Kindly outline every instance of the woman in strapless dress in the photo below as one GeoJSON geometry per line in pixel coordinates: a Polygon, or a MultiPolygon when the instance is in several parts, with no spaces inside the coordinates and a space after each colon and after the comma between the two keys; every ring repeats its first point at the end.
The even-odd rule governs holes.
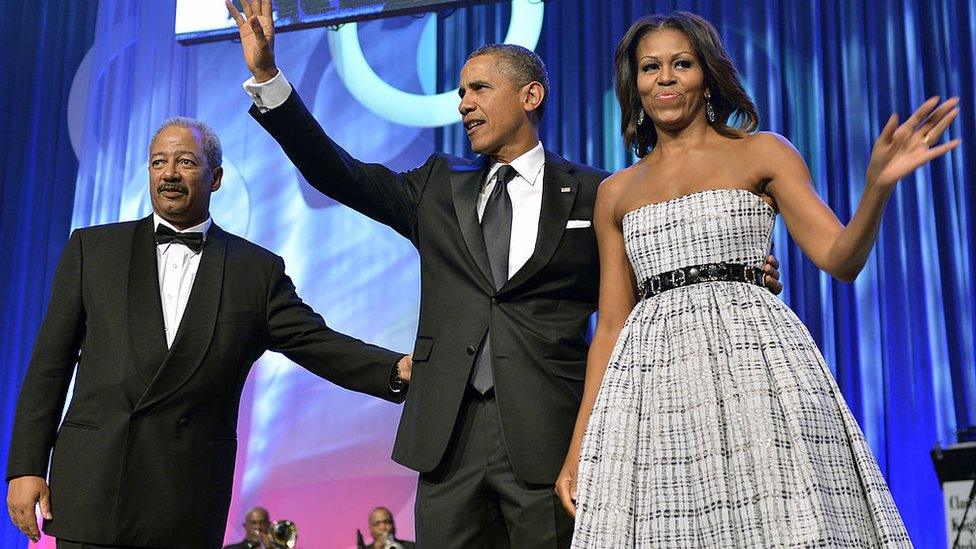
{"type": "Polygon", "coordinates": [[[640,19],[629,29],[617,49],[617,93],[623,113],[625,139],[642,159],[607,179],[599,190],[594,217],[601,258],[599,320],[589,354],[583,401],[557,491],[568,511],[576,516],[573,547],[899,547],[912,545],[877,463],[808,331],[792,311],[762,286],[762,268],[777,215],[781,215],[793,239],[817,266],[840,280],[851,281],[859,274],[874,243],[884,207],[897,181],[959,143],[936,144],[957,113],[957,100],[928,100],[903,125],[892,115],[874,146],[861,202],[846,228],[818,197],[803,159],[783,136],[756,130],[759,118],[714,27],[696,15],[677,13],[640,19]]]}

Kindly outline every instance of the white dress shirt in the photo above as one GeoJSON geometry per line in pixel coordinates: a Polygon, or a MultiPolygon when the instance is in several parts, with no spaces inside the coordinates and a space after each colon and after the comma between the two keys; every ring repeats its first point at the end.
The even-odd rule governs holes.
{"type": "MultiPolygon", "coordinates": [[[[533,148],[512,161],[511,165],[518,173],[507,186],[513,207],[512,230],[509,257],[509,279],[530,259],[534,250],[538,234],[538,229],[541,212],[543,179],[545,160],[544,146],[540,142],[533,148]]],[[[243,83],[244,88],[260,112],[266,112],[283,104],[287,100],[292,88],[280,69],[275,77],[259,84],[252,77],[243,83]]],[[[495,176],[502,163],[496,163],[491,166],[486,182],[479,195],[477,205],[478,219],[482,217],[488,197],[495,184],[495,176]]]]}
{"type": "MultiPolygon", "coordinates": [[[[156,245],[156,251],[160,294],[163,313],[167,347],[171,347],[181,322],[204,249],[195,252],[181,242],[173,241],[168,243],[156,245]]],[[[211,218],[197,225],[181,231],[153,212],[153,229],[161,224],[177,232],[202,232],[205,240],[212,222],[211,218]]]]}

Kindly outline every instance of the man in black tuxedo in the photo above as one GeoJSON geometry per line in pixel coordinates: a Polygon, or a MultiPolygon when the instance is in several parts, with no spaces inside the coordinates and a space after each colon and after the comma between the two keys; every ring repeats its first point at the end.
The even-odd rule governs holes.
{"type": "Polygon", "coordinates": [[[332,331],[298,296],[279,256],[215,226],[209,216],[210,195],[220,187],[222,172],[219,140],[207,126],[191,119],[172,119],[162,126],[151,142],[148,183],[154,213],[141,220],[80,229],[72,234],[57,270],[51,299],[19,398],[8,462],[8,506],[12,521],[35,541],[39,536],[34,515],[35,503],[40,503],[45,532],[58,538],[58,548],[100,547],[219,548],[228,512],[235,459],[237,415],[242,388],[251,365],[268,349],[280,352],[310,371],[344,387],[394,401],[401,398],[390,389],[389,379],[401,355],[332,331]],[[60,428],[58,424],[76,363],[75,392],[60,428]]]}
{"type": "Polygon", "coordinates": [[[573,524],[553,492],[568,447],[581,398],[586,360],[588,319],[596,308],[599,270],[592,216],[597,187],[608,173],[566,160],[542,147],[537,126],[545,106],[548,78],[542,61],[528,49],[507,45],[485,46],[470,55],[461,72],[459,110],[473,150],[483,155],[473,162],[437,152],[419,168],[402,174],[354,159],[324,133],[275,64],[270,0],[245,0],[243,16],[227,1],[228,8],[238,24],[246,64],[253,76],[244,85],[255,104],[249,112],[273,137],[311,185],[333,199],[393,228],[413,243],[420,253],[421,287],[420,317],[407,396],[393,453],[394,460],[420,473],[416,507],[417,545],[423,548],[472,547],[556,548],[569,546],[573,524]]]}

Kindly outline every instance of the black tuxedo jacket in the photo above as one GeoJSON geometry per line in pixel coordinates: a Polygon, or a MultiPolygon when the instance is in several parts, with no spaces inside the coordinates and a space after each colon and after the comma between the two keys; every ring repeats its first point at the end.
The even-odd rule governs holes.
{"type": "Polygon", "coordinates": [[[546,152],[540,222],[534,255],[498,292],[490,275],[488,257],[476,210],[477,197],[488,168],[484,158],[472,162],[442,154],[432,154],[421,168],[398,174],[380,165],[358,162],[326,135],[294,91],[283,105],[262,113],[255,107],[250,112],[274,138],[310,184],[330,197],[396,230],[413,243],[420,253],[421,293],[419,329],[414,349],[413,373],[393,453],[394,460],[421,473],[436,468],[449,442],[478,347],[490,324],[492,341],[494,383],[503,432],[514,471],[525,483],[553,483],[566,455],[581,397],[587,347],[584,337],[590,315],[595,310],[598,291],[598,255],[593,227],[567,228],[569,220],[591,221],[597,186],[607,174],[546,152]]]}
{"type": "Polygon", "coordinates": [[[53,520],[45,523],[45,532],[60,538],[91,543],[176,548],[209,548],[221,545],[230,498],[236,447],[236,427],[241,390],[251,365],[268,349],[278,351],[318,375],[347,388],[393,400],[387,378],[399,355],[335,332],[296,295],[281,258],[214,225],[210,229],[182,321],[171,349],[166,347],[151,216],[141,220],[77,230],[72,234],[57,271],[51,299],[19,398],[8,463],[7,478],[28,475],[46,476],[51,448],[50,475],[53,520]],[[77,363],[74,396],[59,430],[58,423],[72,374],[77,363]]]}

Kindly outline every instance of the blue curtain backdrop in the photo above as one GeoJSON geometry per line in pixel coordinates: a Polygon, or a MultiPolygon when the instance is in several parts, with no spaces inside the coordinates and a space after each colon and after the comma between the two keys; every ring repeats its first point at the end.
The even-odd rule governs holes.
{"type": "MultiPolygon", "coordinates": [[[[937,442],[952,443],[956,428],[976,423],[976,331],[973,275],[976,232],[971,219],[975,203],[967,182],[976,172],[972,148],[976,142],[976,6],[973,0],[788,1],[629,1],[553,0],[546,3],[545,25],[537,51],[549,67],[553,87],[541,134],[545,145],[569,158],[613,170],[634,161],[619,141],[619,114],[612,91],[614,45],[632,21],[645,14],[684,9],[702,14],[719,28],[761,113],[763,130],[777,131],[794,142],[810,166],[817,188],[842,220],[848,220],[859,197],[871,144],[891,111],[905,115],[929,95],[961,95],[963,112],[952,131],[964,144],[949,156],[900,184],[886,214],[879,242],[865,271],[852,286],[834,281],[811,265],[779,225],[775,251],[783,262],[784,298],[808,325],[871,444],[917,547],[945,547],[941,497],[927,452],[937,442]]],[[[7,50],[0,58],[0,74],[16,76],[17,85],[0,85],[0,315],[0,395],[0,465],[5,463],[13,408],[56,264],[70,227],[116,220],[120,210],[137,211],[140,205],[126,207],[125,181],[143,181],[146,146],[152,127],[167,115],[184,114],[227,121],[217,128],[227,139],[225,155],[234,161],[255,147],[266,147],[243,112],[238,80],[213,77],[239,61],[234,43],[187,47],[172,41],[173,7],[167,3],[93,2],[4,2],[0,27],[7,50]],[[227,94],[229,113],[209,111],[202,92],[227,94]]],[[[508,29],[510,8],[503,2],[441,12],[436,18],[436,82],[441,91],[455,86],[467,51],[485,43],[500,40],[508,29]]],[[[416,142],[431,138],[435,149],[468,155],[468,140],[457,126],[409,136],[416,142]]],[[[321,28],[281,36],[280,47],[319,55],[321,28]]],[[[286,254],[290,268],[308,252],[294,249],[245,224],[236,231],[286,254]]],[[[320,83],[309,70],[288,72],[308,102],[320,83]]],[[[23,539],[6,519],[0,521],[0,547],[23,547],[23,539]]],[[[271,177],[295,177],[287,166],[260,166],[271,177]]],[[[398,256],[402,270],[415,269],[415,261],[398,256]]]]}
{"type": "MultiPolygon", "coordinates": [[[[3,38],[4,52],[0,57],[0,74],[4,75],[0,93],[0,256],[0,402],[0,470],[6,471],[7,452],[14,409],[21,381],[47,300],[55,268],[68,235],[78,162],[70,141],[67,115],[69,93],[75,72],[93,41],[97,3],[93,2],[24,2],[17,0],[0,1],[0,34],[3,38]]],[[[4,511],[0,526],[0,548],[24,546],[26,538],[15,529],[4,511]]]]}

